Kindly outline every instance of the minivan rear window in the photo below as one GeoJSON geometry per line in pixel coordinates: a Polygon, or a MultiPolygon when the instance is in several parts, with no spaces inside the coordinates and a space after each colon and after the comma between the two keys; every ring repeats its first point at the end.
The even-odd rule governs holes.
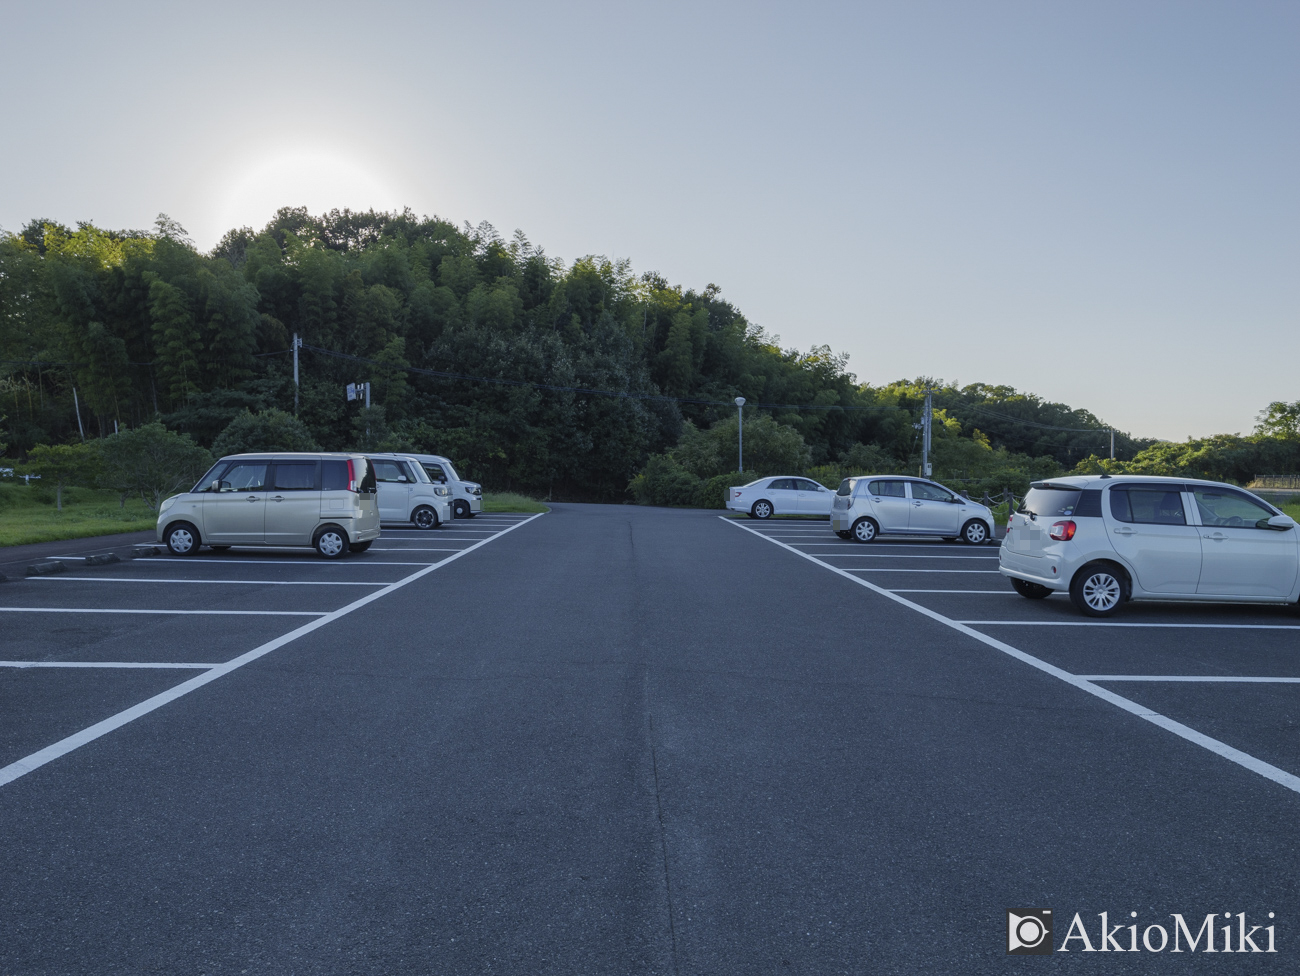
{"type": "Polygon", "coordinates": [[[1019,507],[1018,512],[1039,517],[1068,517],[1074,515],[1082,493],[1081,489],[1040,483],[1032,486],[1019,507]]]}

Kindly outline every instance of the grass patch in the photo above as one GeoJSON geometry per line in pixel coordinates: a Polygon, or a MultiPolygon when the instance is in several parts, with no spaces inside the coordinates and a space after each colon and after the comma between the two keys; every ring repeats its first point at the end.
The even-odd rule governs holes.
{"type": "Polygon", "coordinates": [[[1275,503],[1275,506],[1288,515],[1300,522],[1300,499],[1281,503],[1275,503]]]}
{"type": "Polygon", "coordinates": [[[550,511],[549,507],[541,502],[517,493],[507,492],[484,493],[482,499],[482,511],[498,513],[544,513],[550,511]]]}
{"type": "Polygon", "coordinates": [[[119,506],[118,496],[112,492],[77,488],[65,489],[63,511],[56,510],[53,490],[20,484],[0,484],[0,547],[83,538],[153,529],[157,516],[138,498],[128,500],[124,509],[119,506]]]}

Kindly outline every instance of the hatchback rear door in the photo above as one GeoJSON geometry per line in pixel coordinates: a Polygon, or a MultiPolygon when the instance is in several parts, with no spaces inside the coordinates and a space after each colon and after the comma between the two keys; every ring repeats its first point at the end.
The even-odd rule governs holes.
{"type": "MultiPolygon", "coordinates": [[[[906,481],[899,479],[876,479],[866,483],[866,490],[882,532],[907,532],[910,518],[910,500],[907,496],[906,481]]],[[[860,486],[865,482],[859,481],[860,486]]]]}
{"type": "Polygon", "coordinates": [[[1105,521],[1112,546],[1132,567],[1142,589],[1152,593],[1191,594],[1196,592],[1201,573],[1201,541],[1199,528],[1187,522],[1182,484],[1135,483],[1112,486],[1107,492],[1109,513],[1105,521]]]}

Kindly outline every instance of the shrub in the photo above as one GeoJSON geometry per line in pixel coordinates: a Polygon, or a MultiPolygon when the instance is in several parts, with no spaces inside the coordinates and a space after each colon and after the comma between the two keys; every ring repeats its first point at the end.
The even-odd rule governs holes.
{"type": "Polygon", "coordinates": [[[246,411],[234,419],[214,441],[212,451],[217,456],[242,453],[290,451],[309,451],[318,450],[318,446],[305,425],[292,415],[277,409],[269,409],[256,414],[246,411]]]}

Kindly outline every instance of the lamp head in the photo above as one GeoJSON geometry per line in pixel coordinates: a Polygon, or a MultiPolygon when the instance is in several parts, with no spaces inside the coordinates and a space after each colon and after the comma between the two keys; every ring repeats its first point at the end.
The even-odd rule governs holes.
{"type": "Polygon", "coordinates": [[[739,407],[743,406],[746,402],[746,398],[737,396],[734,400],[735,404],[739,407]]]}

